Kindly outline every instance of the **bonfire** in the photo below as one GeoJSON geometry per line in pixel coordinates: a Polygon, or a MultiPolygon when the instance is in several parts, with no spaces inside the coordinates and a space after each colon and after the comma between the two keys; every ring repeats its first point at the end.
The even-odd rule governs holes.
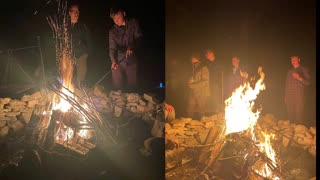
{"type": "Polygon", "coordinates": [[[114,134],[111,129],[111,125],[105,121],[97,110],[92,100],[85,89],[76,89],[73,83],[73,78],[74,62],[72,56],[72,49],[71,38],[72,38],[68,32],[67,1],[59,0],[58,5],[57,14],[53,16],[47,17],[48,22],[52,30],[56,49],[56,60],[59,76],[55,82],[50,82],[47,88],[55,93],[52,99],[48,99],[47,105],[36,113],[39,117],[42,130],[40,130],[38,143],[47,147],[51,147],[56,144],[59,144],[65,147],[83,155],[87,154],[90,149],[94,148],[99,140],[110,145],[116,144],[117,142],[114,134]]]}

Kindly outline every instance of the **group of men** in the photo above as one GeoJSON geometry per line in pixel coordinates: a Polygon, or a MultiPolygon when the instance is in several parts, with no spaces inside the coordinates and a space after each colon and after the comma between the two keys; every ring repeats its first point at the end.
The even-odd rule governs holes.
{"type": "MultiPolygon", "coordinates": [[[[133,18],[127,18],[125,10],[119,6],[115,6],[110,9],[110,16],[113,20],[114,24],[109,31],[109,56],[111,61],[112,79],[113,85],[115,90],[121,90],[125,88],[129,91],[133,91],[136,89],[137,77],[136,69],[137,69],[137,52],[141,43],[142,33],[138,21],[133,18]],[[127,87],[125,84],[125,78],[127,81],[127,87]]],[[[92,45],[90,31],[85,24],[79,20],[80,15],[79,4],[71,4],[69,9],[70,23],[68,27],[72,43],[72,54],[75,62],[77,73],[76,86],[81,87],[86,86],[85,79],[87,71],[87,58],[92,52],[92,45]]]]}
{"type": "Polygon", "coordinates": [[[216,62],[215,52],[209,48],[204,54],[205,60],[201,60],[201,55],[197,53],[191,54],[192,69],[192,73],[188,82],[189,91],[188,98],[187,113],[189,117],[194,117],[194,112],[199,112],[199,116],[201,117],[208,113],[212,114],[220,112],[223,110],[223,101],[232,94],[232,91],[242,84],[247,78],[248,74],[240,68],[240,60],[236,55],[232,59],[232,69],[228,68],[226,76],[223,73],[222,66],[216,62]],[[222,76],[223,76],[227,77],[224,83],[222,80],[222,76]]]}
{"type": "MultiPolygon", "coordinates": [[[[232,95],[232,92],[245,82],[249,82],[248,73],[244,68],[240,66],[240,61],[239,57],[235,56],[232,57],[232,66],[224,72],[222,67],[216,61],[215,55],[214,51],[209,49],[204,54],[206,60],[200,60],[202,59],[200,54],[195,53],[191,55],[192,71],[188,84],[189,90],[188,94],[187,113],[189,117],[194,118],[197,111],[199,114],[199,118],[203,117],[206,113],[217,113],[223,111],[224,103],[225,100],[232,95]]],[[[298,124],[305,124],[304,119],[305,89],[310,83],[310,76],[308,70],[300,64],[301,60],[298,56],[291,56],[292,69],[289,70],[287,75],[285,87],[285,101],[288,117],[291,122],[298,124]]]]}

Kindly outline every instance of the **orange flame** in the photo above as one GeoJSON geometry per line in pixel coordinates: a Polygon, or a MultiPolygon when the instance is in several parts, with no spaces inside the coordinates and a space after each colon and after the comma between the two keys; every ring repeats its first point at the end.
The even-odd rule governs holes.
{"type": "MultiPolygon", "coordinates": [[[[252,139],[256,142],[256,138],[254,134],[254,128],[259,117],[260,113],[259,108],[255,113],[253,110],[254,105],[254,101],[259,93],[266,88],[264,83],[264,79],[265,75],[262,71],[262,67],[258,67],[258,71],[260,78],[256,83],[254,88],[251,87],[249,82],[246,82],[234,91],[231,97],[228,98],[225,102],[226,106],[225,109],[226,131],[226,135],[232,133],[237,132],[241,132],[247,130],[249,130],[252,139]]],[[[275,153],[271,145],[270,140],[273,136],[262,132],[263,138],[264,138],[259,147],[261,152],[265,152],[268,158],[272,160],[274,166],[276,167],[275,160],[275,153]]],[[[271,169],[268,166],[265,162],[260,170],[255,171],[265,177],[271,177],[272,175],[271,169]]],[[[273,177],[276,179],[278,177],[273,177]]]]}
{"type": "Polygon", "coordinates": [[[260,78],[255,85],[254,89],[251,87],[249,82],[247,82],[242,85],[233,92],[232,96],[228,98],[225,102],[226,106],[225,110],[226,128],[226,135],[230,133],[239,132],[249,129],[253,132],[253,127],[256,123],[256,122],[259,117],[260,111],[253,112],[254,102],[261,90],[265,90],[265,85],[263,82],[264,78],[264,74],[261,67],[259,67],[258,72],[260,74],[260,78]]]}
{"type": "MultiPolygon", "coordinates": [[[[61,97],[59,95],[55,94],[53,98],[52,105],[52,110],[59,110],[63,112],[67,112],[71,110],[72,106],[66,99],[70,98],[75,99],[74,94],[75,87],[72,82],[73,78],[74,65],[74,61],[72,57],[72,49],[71,38],[70,34],[68,30],[68,26],[67,1],[60,2],[59,0],[58,5],[58,14],[53,18],[48,16],[48,21],[53,31],[53,35],[56,41],[56,59],[59,75],[62,82],[62,86],[60,90],[62,92],[61,97]]],[[[70,127],[60,127],[57,132],[56,136],[56,140],[61,140],[66,141],[71,138],[73,138],[75,134],[75,130],[70,127]]],[[[82,137],[87,137],[88,130],[81,130],[77,134],[82,137]]],[[[86,123],[87,121],[85,117],[79,112],[78,113],[82,118],[79,123],[86,123]]],[[[56,121],[57,124],[61,122],[56,121]]],[[[48,112],[44,112],[45,115],[48,112]]]]}
{"type": "MultiPolygon", "coordinates": [[[[272,165],[275,167],[277,167],[276,163],[276,156],[275,152],[272,147],[270,142],[271,138],[274,138],[274,134],[268,134],[262,131],[263,141],[260,141],[260,151],[265,153],[268,158],[272,161],[272,165]]],[[[273,179],[279,179],[279,178],[273,175],[271,170],[269,166],[265,163],[261,169],[260,170],[258,169],[254,170],[257,171],[255,172],[265,177],[273,179]]]]}

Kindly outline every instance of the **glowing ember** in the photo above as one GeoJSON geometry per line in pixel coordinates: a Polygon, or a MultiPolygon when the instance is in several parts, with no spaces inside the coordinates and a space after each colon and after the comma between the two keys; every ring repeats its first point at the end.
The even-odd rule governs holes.
{"type": "MultiPolygon", "coordinates": [[[[248,81],[234,91],[231,97],[228,98],[225,102],[226,106],[225,110],[226,128],[226,135],[231,133],[240,132],[247,130],[249,130],[251,137],[253,141],[257,141],[254,132],[254,128],[256,124],[258,117],[259,119],[260,109],[255,112],[253,111],[254,105],[254,101],[257,97],[261,90],[265,90],[265,85],[263,81],[264,79],[264,74],[262,71],[262,67],[258,67],[258,71],[260,78],[253,89],[248,81]]],[[[275,153],[270,143],[271,135],[265,134],[267,133],[262,132],[263,139],[260,143],[259,147],[261,152],[265,154],[272,161],[272,165],[276,168],[275,153]]],[[[279,177],[274,177],[271,171],[266,162],[262,162],[259,166],[255,171],[259,174],[265,177],[271,177],[276,180],[279,177]]]]}

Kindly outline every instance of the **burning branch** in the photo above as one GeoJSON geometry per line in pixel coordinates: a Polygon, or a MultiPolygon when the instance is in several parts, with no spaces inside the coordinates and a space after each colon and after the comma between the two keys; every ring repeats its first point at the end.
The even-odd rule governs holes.
{"type": "MultiPolygon", "coordinates": [[[[71,104],[73,108],[85,118],[89,125],[90,124],[96,131],[97,135],[103,135],[97,137],[102,137],[106,138],[110,142],[117,143],[116,139],[112,133],[110,127],[108,126],[100,115],[98,111],[95,109],[93,104],[88,104],[86,108],[83,107],[77,100],[70,96],[64,93],[53,86],[52,85],[50,89],[66,101],[71,104]]],[[[89,102],[89,100],[86,101],[89,102]]]]}

